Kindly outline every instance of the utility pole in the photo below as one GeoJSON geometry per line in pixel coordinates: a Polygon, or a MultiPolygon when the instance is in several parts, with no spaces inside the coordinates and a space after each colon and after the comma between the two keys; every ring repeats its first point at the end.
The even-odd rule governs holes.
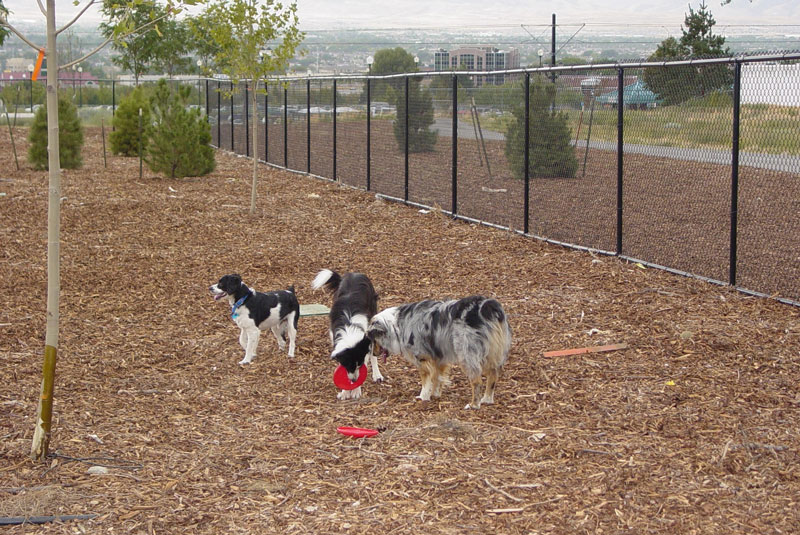
{"type": "MultiPolygon", "coordinates": [[[[551,46],[551,64],[554,68],[556,65],[556,15],[554,12],[552,15],[551,46]]],[[[551,70],[551,78],[554,84],[555,82],[555,72],[551,70]]]]}

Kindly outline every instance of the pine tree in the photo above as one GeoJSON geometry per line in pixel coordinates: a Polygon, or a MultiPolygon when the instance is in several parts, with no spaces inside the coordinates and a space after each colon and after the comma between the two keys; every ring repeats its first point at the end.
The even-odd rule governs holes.
{"type": "MultiPolygon", "coordinates": [[[[145,96],[143,87],[139,86],[121,101],[113,118],[114,131],[110,135],[110,146],[112,154],[124,156],[138,156],[140,138],[139,127],[139,110],[142,110],[141,124],[143,129],[150,121],[150,106],[148,100],[145,96]]],[[[142,132],[142,150],[145,151],[147,147],[147,137],[142,132]]]]}
{"type": "MultiPolygon", "coordinates": [[[[689,66],[647,68],[644,72],[644,79],[646,86],[659,95],[665,105],[675,104],[701,96],[715,90],[727,90],[732,82],[732,74],[728,65],[687,65],[689,66]]],[[[649,59],[651,61],[665,61],[729,56],[729,49],[723,46],[726,38],[713,34],[712,29],[716,22],[704,2],[701,2],[699,10],[695,11],[690,7],[685,19],[680,40],[671,37],[663,41],[649,59]]]]}
{"type": "Polygon", "coordinates": [[[210,173],[215,167],[214,152],[210,145],[211,139],[210,126],[199,110],[187,108],[191,90],[188,86],[180,86],[176,92],[171,91],[165,80],[160,79],[151,100],[152,121],[147,125],[148,148],[145,160],[152,171],[162,173],[171,178],[180,178],[188,176],[200,176],[210,173]]]}
{"type": "MultiPolygon", "coordinates": [[[[565,113],[556,111],[552,106],[556,92],[556,86],[542,77],[538,77],[530,83],[529,148],[529,174],[530,178],[554,177],[574,178],[578,165],[574,149],[570,142],[571,132],[567,122],[568,118],[565,113]]],[[[515,120],[510,123],[506,136],[505,153],[514,176],[520,179],[524,178],[524,131],[525,123],[524,106],[519,106],[512,110],[515,120]]]]}
{"type": "MultiPolygon", "coordinates": [[[[76,107],[66,97],[62,96],[58,100],[59,158],[61,169],[75,169],[82,166],[81,150],[84,142],[83,128],[78,116],[76,107]]],[[[47,109],[46,105],[37,109],[29,134],[29,145],[28,160],[36,170],[48,170],[48,152],[47,109]]]]}
{"type": "MultiPolygon", "coordinates": [[[[408,101],[409,105],[408,124],[408,149],[410,153],[428,152],[432,151],[438,139],[438,133],[428,128],[434,123],[432,97],[430,91],[421,89],[419,79],[411,78],[408,85],[408,101]]],[[[401,150],[405,149],[406,123],[406,109],[405,88],[395,98],[397,113],[393,126],[394,135],[401,150]]]]}

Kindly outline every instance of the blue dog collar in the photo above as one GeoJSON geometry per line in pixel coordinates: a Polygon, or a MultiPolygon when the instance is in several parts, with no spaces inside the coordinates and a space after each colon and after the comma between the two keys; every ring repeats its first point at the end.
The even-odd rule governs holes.
{"type": "Polygon", "coordinates": [[[239,315],[236,310],[249,298],[251,294],[249,292],[234,303],[232,306],[231,318],[235,320],[239,315]]]}

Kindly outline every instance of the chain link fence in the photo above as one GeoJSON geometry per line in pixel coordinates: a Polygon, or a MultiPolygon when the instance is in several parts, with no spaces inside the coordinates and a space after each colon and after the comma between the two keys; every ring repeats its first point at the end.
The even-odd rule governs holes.
{"type": "MultiPolygon", "coordinates": [[[[658,63],[590,65],[493,72],[412,73],[401,75],[271,79],[257,111],[265,136],[257,157],[277,166],[333,180],[415,206],[439,209],[454,216],[512,230],[563,245],[613,255],[799,304],[800,300],[800,53],[658,63]]],[[[251,120],[241,97],[230,96],[230,82],[206,79],[205,102],[215,146],[249,156],[247,129],[251,120]]]]}

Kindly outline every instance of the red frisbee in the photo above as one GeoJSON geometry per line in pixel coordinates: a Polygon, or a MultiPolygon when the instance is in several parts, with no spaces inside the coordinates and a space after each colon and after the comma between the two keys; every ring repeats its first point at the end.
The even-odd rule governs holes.
{"type": "Polygon", "coordinates": [[[338,427],[337,430],[340,434],[357,438],[371,437],[377,435],[379,431],[371,429],[351,427],[338,427]]]}
{"type": "Polygon", "coordinates": [[[352,390],[362,385],[366,379],[367,373],[366,365],[362,365],[359,371],[359,375],[356,381],[351,381],[348,376],[346,368],[340,364],[334,372],[333,379],[335,385],[343,390],[352,390]]]}

